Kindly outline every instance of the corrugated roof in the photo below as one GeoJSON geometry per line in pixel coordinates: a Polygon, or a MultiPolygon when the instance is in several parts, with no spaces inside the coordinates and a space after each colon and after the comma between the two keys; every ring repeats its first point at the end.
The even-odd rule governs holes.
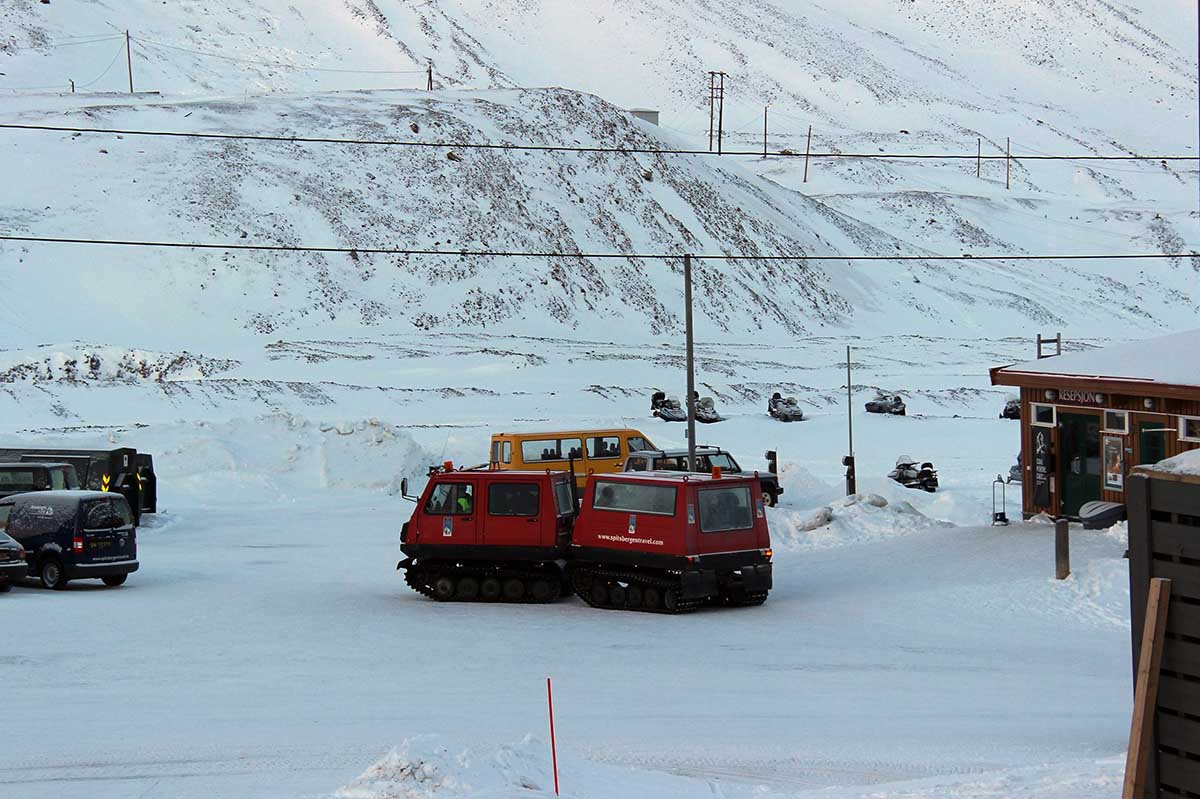
{"type": "Polygon", "coordinates": [[[1004,367],[996,372],[1008,374],[1020,373],[1024,374],[1146,382],[1176,386],[1200,386],[1200,329],[1170,335],[1026,362],[1004,367]]]}

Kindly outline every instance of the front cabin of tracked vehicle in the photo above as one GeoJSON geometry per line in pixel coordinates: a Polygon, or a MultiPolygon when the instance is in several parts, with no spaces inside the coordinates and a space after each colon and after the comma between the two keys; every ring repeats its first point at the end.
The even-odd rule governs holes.
{"type": "Polygon", "coordinates": [[[595,607],[674,612],[713,602],[731,605],[762,604],[772,586],[771,543],[759,482],[756,476],[721,477],[718,469],[711,476],[661,471],[590,477],[571,541],[572,581],[576,594],[595,607]]]}
{"type": "Polygon", "coordinates": [[[577,512],[570,475],[564,472],[530,471],[459,470],[443,469],[432,473],[411,517],[401,530],[401,551],[406,557],[396,568],[405,570],[407,584],[418,592],[442,601],[469,601],[550,602],[568,591],[561,563],[567,552],[572,525],[577,512]]]}

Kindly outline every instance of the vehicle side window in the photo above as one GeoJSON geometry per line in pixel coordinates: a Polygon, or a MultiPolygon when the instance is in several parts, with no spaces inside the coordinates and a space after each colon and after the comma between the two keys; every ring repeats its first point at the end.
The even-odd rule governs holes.
{"type": "Polygon", "coordinates": [[[126,499],[120,495],[115,495],[111,505],[111,511],[113,515],[114,526],[119,527],[132,526],[134,523],[133,515],[126,499]]]}
{"type": "Polygon", "coordinates": [[[698,493],[699,518],[701,532],[708,533],[750,529],[754,527],[754,515],[751,490],[746,486],[735,486],[726,488],[701,489],[698,493]]]}
{"type": "Polygon", "coordinates": [[[628,451],[645,451],[654,449],[653,445],[643,437],[639,436],[632,436],[627,439],[628,451]]]}
{"type": "Polygon", "coordinates": [[[436,485],[430,495],[425,506],[424,513],[431,515],[470,515],[474,510],[473,486],[469,483],[444,482],[436,485]]]}
{"type": "Polygon", "coordinates": [[[562,480],[555,483],[554,488],[554,493],[558,515],[565,515],[574,512],[576,508],[570,480],[562,480]]]}
{"type": "Polygon", "coordinates": [[[534,483],[493,483],[488,488],[488,515],[505,516],[537,516],[540,508],[540,497],[539,486],[534,483]]]}
{"type": "Polygon", "coordinates": [[[6,533],[8,528],[8,524],[12,509],[11,506],[0,506],[0,533],[6,533]]]}
{"type": "Polygon", "coordinates": [[[36,503],[26,503],[14,506],[9,522],[9,534],[17,539],[33,536],[51,534],[56,533],[61,526],[61,521],[55,507],[36,503]]]}
{"type": "Polygon", "coordinates": [[[0,490],[11,492],[21,492],[38,490],[35,481],[35,474],[33,470],[0,470],[0,490]]]}
{"type": "Polygon", "coordinates": [[[522,460],[527,463],[532,463],[550,461],[563,461],[571,457],[582,458],[582,439],[561,439],[529,440],[521,442],[522,452],[522,460]]]}
{"type": "Polygon", "coordinates": [[[613,436],[606,436],[602,437],[592,437],[587,439],[587,450],[589,458],[615,458],[620,456],[620,441],[619,437],[613,436]]]}
{"type": "Polygon", "coordinates": [[[727,454],[721,453],[709,457],[708,462],[708,467],[705,471],[711,470],[711,467],[718,467],[727,473],[732,473],[738,471],[738,467],[733,461],[731,457],[727,454]]]}
{"type": "Polygon", "coordinates": [[[68,486],[66,476],[66,470],[59,468],[50,470],[51,486],[52,490],[65,490],[68,486]]]}
{"type": "Polygon", "coordinates": [[[648,468],[648,463],[646,458],[642,457],[635,457],[628,460],[626,471],[646,471],[648,468]]]}
{"type": "Polygon", "coordinates": [[[676,487],[672,486],[627,482],[599,481],[596,485],[596,491],[593,501],[593,507],[597,509],[666,515],[674,515],[676,498],[676,487]]]}

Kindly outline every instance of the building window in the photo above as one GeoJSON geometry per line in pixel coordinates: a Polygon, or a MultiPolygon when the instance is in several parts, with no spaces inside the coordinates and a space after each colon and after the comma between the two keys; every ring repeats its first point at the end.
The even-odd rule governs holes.
{"type": "Polygon", "coordinates": [[[1181,440],[1200,443],[1200,417],[1180,417],[1179,424],[1179,436],[1181,440]]]}
{"type": "Polygon", "coordinates": [[[1105,410],[1103,420],[1103,431],[1109,433],[1128,434],[1129,430],[1128,423],[1128,413],[1124,411],[1105,410]]]}
{"type": "Polygon", "coordinates": [[[1036,404],[1032,404],[1032,424],[1036,426],[1053,427],[1056,425],[1056,407],[1052,405],[1036,404]]]}

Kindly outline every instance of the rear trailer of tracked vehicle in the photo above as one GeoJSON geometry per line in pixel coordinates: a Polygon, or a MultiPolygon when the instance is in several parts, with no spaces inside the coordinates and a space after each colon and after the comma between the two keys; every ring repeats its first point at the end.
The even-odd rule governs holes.
{"type": "Polygon", "coordinates": [[[401,531],[401,552],[406,556],[398,565],[411,589],[438,601],[538,603],[550,603],[570,592],[564,565],[576,510],[571,474],[564,472],[458,470],[451,467],[433,471],[412,515],[401,531]]]}
{"type": "Polygon", "coordinates": [[[675,613],[706,605],[746,606],[764,603],[772,586],[771,547],[765,512],[757,477],[721,477],[716,469],[712,476],[663,472],[644,472],[589,478],[572,537],[570,572],[573,591],[593,607],[675,613]]]}

